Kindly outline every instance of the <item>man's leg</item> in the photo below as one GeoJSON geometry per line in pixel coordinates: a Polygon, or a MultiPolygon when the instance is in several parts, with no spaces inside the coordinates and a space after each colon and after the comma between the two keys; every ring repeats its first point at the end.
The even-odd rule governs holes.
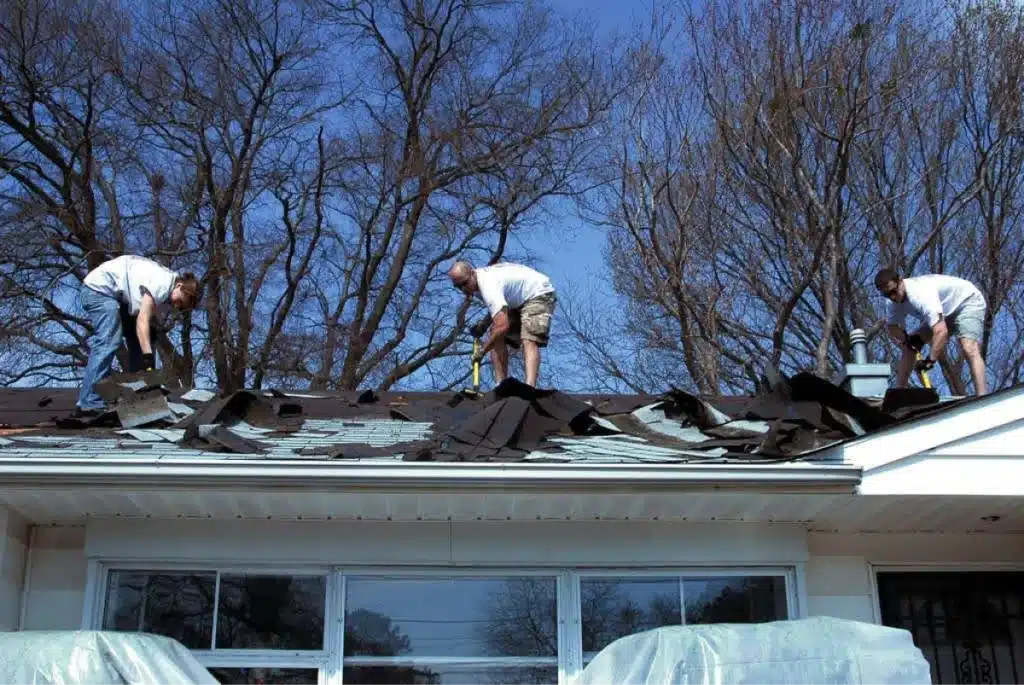
{"type": "Polygon", "coordinates": [[[539,372],[540,362],[540,348],[536,342],[524,338],[522,342],[523,356],[526,379],[525,381],[528,386],[536,387],[539,372]]]}
{"type": "Polygon", "coordinates": [[[508,375],[508,349],[506,343],[502,342],[491,348],[491,359],[494,370],[495,384],[500,384],[508,375]]]}
{"type": "Polygon", "coordinates": [[[916,352],[905,346],[901,346],[902,355],[897,368],[896,388],[903,388],[907,387],[910,375],[913,370],[916,359],[916,352]]]}
{"type": "Polygon", "coordinates": [[[97,410],[105,407],[103,399],[95,392],[94,385],[109,374],[112,362],[122,342],[121,337],[122,333],[119,303],[113,298],[100,294],[82,285],[80,301],[93,326],[93,332],[89,339],[89,356],[81,387],[77,404],[78,408],[84,410],[97,410]]]}
{"type": "Polygon", "coordinates": [[[137,372],[142,370],[143,363],[142,358],[142,352],[136,330],[137,316],[131,316],[128,312],[127,306],[122,305],[121,314],[121,318],[122,332],[127,352],[127,372],[137,372]]]}
{"type": "Polygon", "coordinates": [[[526,377],[526,384],[537,388],[541,358],[541,348],[547,345],[550,333],[551,322],[556,302],[554,293],[528,301],[524,304],[522,310],[521,336],[526,377]]]}
{"type": "Polygon", "coordinates": [[[964,355],[967,359],[975,390],[975,394],[979,396],[987,394],[987,389],[986,368],[979,341],[970,338],[962,337],[958,339],[964,355]]]}

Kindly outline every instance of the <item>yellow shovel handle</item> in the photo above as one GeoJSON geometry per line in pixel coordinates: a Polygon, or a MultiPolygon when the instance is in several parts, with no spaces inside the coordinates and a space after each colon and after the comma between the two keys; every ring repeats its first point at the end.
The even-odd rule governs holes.
{"type": "MultiPolygon", "coordinates": [[[[918,375],[921,381],[924,388],[928,389],[932,388],[929,375],[927,371],[919,370],[918,375]]],[[[923,358],[920,352],[918,352],[915,358],[919,361],[923,358]]]]}
{"type": "MultiPolygon", "coordinates": [[[[480,385],[480,365],[479,361],[474,361],[473,366],[473,381],[474,389],[480,385]]],[[[474,338],[473,347],[473,354],[475,358],[479,348],[479,340],[474,338]]]]}

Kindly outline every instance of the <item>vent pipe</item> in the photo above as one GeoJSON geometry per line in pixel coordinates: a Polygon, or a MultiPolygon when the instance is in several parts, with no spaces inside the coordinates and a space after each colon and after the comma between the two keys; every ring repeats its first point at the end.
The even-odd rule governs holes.
{"type": "Polygon", "coordinates": [[[845,372],[839,385],[857,397],[884,397],[888,388],[891,371],[889,364],[870,363],[868,353],[866,333],[861,329],[854,329],[850,334],[850,343],[852,362],[845,365],[845,372]]]}

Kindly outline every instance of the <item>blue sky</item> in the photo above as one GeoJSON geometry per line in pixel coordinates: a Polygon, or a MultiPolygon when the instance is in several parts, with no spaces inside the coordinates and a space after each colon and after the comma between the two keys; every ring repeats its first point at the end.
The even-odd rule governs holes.
{"type": "MultiPolygon", "coordinates": [[[[612,293],[607,281],[602,252],[605,242],[604,231],[580,221],[575,215],[572,207],[566,206],[543,225],[522,236],[520,245],[531,253],[530,266],[542,271],[550,276],[558,289],[564,292],[570,284],[582,291],[601,296],[611,297],[612,293]]],[[[556,11],[570,15],[585,13],[587,17],[597,22],[599,30],[609,35],[617,31],[628,31],[630,27],[649,18],[653,0],[549,0],[556,11]]]]}

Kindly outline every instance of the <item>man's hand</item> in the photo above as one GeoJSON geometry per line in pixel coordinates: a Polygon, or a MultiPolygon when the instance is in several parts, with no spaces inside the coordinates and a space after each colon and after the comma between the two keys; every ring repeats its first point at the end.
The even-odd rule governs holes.
{"type": "Polygon", "coordinates": [[[477,364],[482,363],[485,356],[484,350],[480,349],[475,352],[471,355],[471,360],[473,364],[477,364]]]}
{"type": "Polygon", "coordinates": [[[491,316],[488,314],[469,329],[469,331],[473,337],[479,339],[484,337],[491,324],[491,316]]]}
{"type": "Polygon", "coordinates": [[[935,360],[929,357],[917,360],[914,367],[916,371],[922,372],[926,372],[932,369],[935,365],[935,360]]]}
{"type": "Polygon", "coordinates": [[[925,344],[923,337],[917,333],[905,337],[905,345],[916,351],[922,350],[925,344]]]}
{"type": "Polygon", "coordinates": [[[155,369],[155,357],[154,353],[151,352],[147,353],[142,353],[142,370],[147,372],[155,369]]]}

